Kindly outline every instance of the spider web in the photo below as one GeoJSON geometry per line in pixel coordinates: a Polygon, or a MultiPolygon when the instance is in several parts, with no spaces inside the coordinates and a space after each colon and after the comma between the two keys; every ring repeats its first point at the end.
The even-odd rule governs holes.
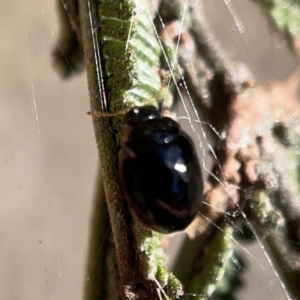
{"type": "MultiPolygon", "coordinates": [[[[233,41],[235,43],[230,45],[229,52],[233,52],[232,58],[245,61],[252,69],[256,76],[265,81],[277,79],[268,77],[262,71],[256,70],[255,55],[264,55],[263,51],[270,51],[271,47],[277,48],[274,55],[282,56],[284,44],[279,37],[274,34],[270,37],[270,30],[267,28],[259,34],[255,30],[253,22],[246,20],[244,24],[243,19],[248,15],[252,16],[257,7],[251,7],[250,4],[239,6],[237,1],[224,1],[225,2],[218,1],[218,7],[217,11],[214,3],[207,1],[199,1],[195,2],[185,1],[182,12],[181,27],[178,31],[178,42],[174,55],[176,58],[181,34],[184,32],[183,26],[189,5],[204,6],[208,14],[209,20],[213,22],[212,28],[216,28],[216,35],[219,31],[220,40],[223,40],[225,44],[233,41]],[[249,37],[252,38],[268,40],[271,45],[264,45],[261,53],[251,53],[251,49],[249,49],[249,37]],[[248,9],[252,9],[252,14],[245,14],[248,9]],[[219,26],[228,27],[224,30],[219,26]],[[251,34],[246,34],[249,30],[251,34]]],[[[181,72],[180,76],[181,82],[185,89],[183,96],[181,92],[183,90],[177,85],[177,91],[179,92],[180,106],[178,117],[179,121],[186,120],[183,125],[193,137],[199,150],[205,177],[212,176],[223,185],[215,175],[216,174],[210,172],[210,163],[216,164],[219,168],[219,170],[222,174],[222,168],[208,135],[209,130],[211,134],[215,134],[215,138],[222,140],[222,133],[217,131],[209,121],[202,121],[207,118],[200,115],[185,82],[184,76],[181,72]]],[[[237,209],[253,232],[257,242],[256,247],[246,246],[242,244],[232,236],[231,237],[237,249],[241,251],[250,263],[252,271],[252,276],[257,279],[257,273],[263,277],[259,279],[265,289],[263,292],[271,296],[273,291],[277,299],[290,299],[285,286],[274,266],[270,257],[264,246],[262,238],[258,235],[242,209],[238,205],[237,209]],[[278,289],[282,288],[279,298],[278,289]]],[[[238,293],[238,299],[250,299],[263,297],[258,294],[254,295],[251,291],[255,290],[248,281],[247,288],[238,293]]],[[[176,77],[177,75],[172,72],[173,68],[170,63],[169,67],[173,81],[177,84],[176,77]]],[[[216,227],[221,230],[215,222],[203,216],[216,227]]],[[[277,77],[284,76],[279,71],[277,77]]],[[[164,25],[161,16],[159,18],[164,28],[164,25]]],[[[263,19],[261,19],[259,24],[264,23],[263,19]]],[[[200,90],[199,94],[204,93],[200,90]]],[[[287,51],[285,54],[289,55],[287,51]]]]}
{"type": "MultiPolygon", "coordinates": [[[[2,144],[1,159],[2,165],[0,194],[2,201],[1,217],[2,223],[1,233],[3,242],[1,260],[2,270],[0,280],[4,286],[0,294],[0,299],[81,299],[82,286],[85,276],[85,258],[87,253],[89,218],[92,205],[92,187],[98,170],[97,157],[90,118],[85,115],[89,108],[85,73],[63,84],[53,71],[49,54],[49,49],[53,48],[57,40],[58,22],[53,4],[45,2],[38,4],[32,1],[12,1],[3,4],[1,24],[4,29],[4,36],[1,48],[3,54],[2,61],[1,140],[2,144]]],[[[260,81],[271,81],[270,74],[285,77],[291,70],[296,62],[289,56],[286,46],[278,36],[271,33],[258,7],[252,5],[250,10],[250,3],[235,1],[204,1],[205,9],[222,45],[235,60],[246,61],[260,81]],[[253,16],[260,16],[265,29],[254,27],[253,16]],[[260,54],[253,45],[260,45],[260,54]],[[275,57],[279,64],[274,64],[275,57]]],[[[237,299],[273,298],[280,299],[288,299],[285,293],[280,291],[284,284],[278,276],[264,247],[262,238],[256,237],[256,245],[244,245],[232,238],[236,247],[244,256],[250,265],[250,272],[245,273],[246,286],[237,294],[237,299]],[[257,297],[251,293],[255,290],[261,292],[257,297]]],[[[214,145],[210,138],[221,140],[224,136],[214,128],[205,114],[199,115],[192,97],[186,89],[180,98],[181,106],[177,116],[182,124],[193,137],[200,154],[205,176],[214,175],[210,171],[210,163],[216,163],[223,170],[214,151],[214,145]]],[[[149,3],[149,17],[152,21],[152,8],[149,3]]],[[[186,11],[182,14],[181,25],[185,21],[186,11]]],[[[203,5],[202,1],[194,1],[193,5],[203,5]]],[[[184,6],[186,10],[191,3],[186,1],[184,6]]],[[[178,76],[171,73],[174,80],[178,76]]],[[[248,224],[247,216],[242,215],[248,224]]],[[[181,95],[182,88],[178,86],[181,95]]],[[[208,220],[217,226],[213,220],[208,220]]]]}

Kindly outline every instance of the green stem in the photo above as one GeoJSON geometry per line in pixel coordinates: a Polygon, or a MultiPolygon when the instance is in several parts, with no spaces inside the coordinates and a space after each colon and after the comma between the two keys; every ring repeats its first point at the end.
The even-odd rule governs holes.
{"type": "Polygon", "coordinates": [[[114,300],[121,299],[118,289],[116,289],[119,280],[116,260],[115,249],[112,239],[111,230],[105,197],[103,183],[99,169],[96,184],[96,191],[94,197],[93,215],[92,217],[90,231],[90,241],[86,275],[85,291],[84,300],[114,300]]]}
{"type": "MultiPolygon", "coordinates": [[[[162,293],[170,298],[178,298],[182,293],[182,287],[176,278],[167,272],[165,259],[161,244],[161,236],[146,229],[130,215],[127,203],[123,198],[118,179],[118,152],[120,148],[115,135],[119,135],[119,128],[116,122],[109,118],[93,118],[95,134],[101,165],[101,171],[113,236],[119,272],[120,283],[119,281],[120,292],[124,299],[159,299],[162,293]]],[[[107,42],[100,43],[102,32],[98,30],[100,22],[98,17],[99,3],[93,0],[80,0],[79,5],[79,10],[83,43],[91,105],[93,111],[104,112],[109,105],[114,109],[123,107],[126,100],[125,87],[119,85],[115,86],[117,78],[123,79],[118,84],[127,84],[130,92],[132,91],[131,83],[123,80],[126,76],[115,69],[117,61],[120,60],[120,56],[107,57],[112,52],[121,51],[124,47],[127,59],[125,71],[129,71],[133,80],[137,73],[143,79],[143,69],[135,73],[135,66],[131,63],[137,63],[135,59],[131,56],[132,46],[126,50],[126,41],[119,40],[120,36],[114,36],[107,42]],[[110,68],[110,74],[114,71],[108,80],[105,68],[110,68]],[[120,96],[113,99],[114,92],[120,96]],[[107,103],[107,98],[114,103],[107,103]]],[[[111,2],[104,1],[100,9],[103,10],[111,2]]],[[[139,39],[134,39],[132,45],[139,44],[139,39]]],[[[130,1],[130,5],[126,9],[134,8],[134,3],[130,1]]],[[[142,18],[143,14],[139,15],[140,6],[137,10],[138,16],[142,18]]],[[[143,30],[141,22],[137,28],[143,30]]],[[[139,85],[133,90],[140,89],[139,85]]],[[[101,283],[93,282],[96,286],[101,283]]],[[[155,72],[154,68],[148,71],[155,72]]],[[[157,89],[161,86],[156,83],[157,89]]]]}

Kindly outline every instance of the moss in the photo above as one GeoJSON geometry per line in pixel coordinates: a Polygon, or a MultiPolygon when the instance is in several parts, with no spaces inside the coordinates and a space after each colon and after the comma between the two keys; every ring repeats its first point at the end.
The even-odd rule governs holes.
{"type": "Polygon", "coordinates": [[[121,62],[125,60],[131,63],[132,67],[136,68],[135,63],[136,63],[135,56],[133,50],[134,49],[131,45],[127,46],[126,45],[123,41],[117,40],[108,40],[110,41],[106,41],[103,45],[103,49],[104,59],[105,57],[107,61],[111,59],[115,61],[121,62]]]}
{"type": "Polygon", "coordinates": [[[263,4],[267,9],[269,16],[280,30],[285,34],[295,37],[295,36],[299,36],[300,32],[300,17],[299,19],[300,11],[300,4],[298,0],[289,1],[275,0],[256,0],[263,4]]]}
{"type": "Polygon", "coordinates": [[[103,19],[101,22],[101,37],[103,40],[110,39],[108,40],[115,39],[125,41],[129,39],[135,34],[136,30],[135,25],[134,27],[132,21],[126,21],[115,19],[103,19]]]}
{"type": "Polygon", "coordinates": [[[133,16],[135,7],[132,1],[123,1],[121,5],[122,5],[122,9],[120,9],[120,1],[115,1],[115,3],[111,1],[101,1],[99,5],[99,15],[101,19],[106,18],[112,18],[125,19],[125,20],[129,19],[133,16]]]}
{"type": "Polygon", "coordinates": [[[226,270],[226,266],[233,254],[232,242],[230,238],[232,235],[232,228],[228,227],[224,224],[221,230],[218,230],[212,237],[209,243],[207,243],[204,250],[203,255],[199,261],[195,271],[188,285],[188,290],[198,294],[200,296],[192,299],[208,299],[216,289],[217,285],[221,283],[226,270]]]}
{"type": "Polygon", "coordinates": [[[249,200],[249,204],[255,218],[265,230],[271,230],[271,231],[275,230],[279,227],[283,226],[283,221],[280,214],[278,212],[271,202],[271,200],[274,197],[265,190],[255,190],[252,195],[252,196],[249,200]]]}
{"type": "Polygon", "coordinates": [[[145,276],[148,278],[154,278],[158,281],[162,288],[164,288],[168,291],[170,295],[177,296],[182,294],[182,286],[179,280],[171,273],[167,270],[166,263],[166,257],[164,252],[161,246],[162,240],[163,235],[159,233],[155,232],[148,232],[148,234],[144,235],[140,241],[140,243],[138,246],[139,249],[143,254],[148,263],[146,272],[145,276]]]}

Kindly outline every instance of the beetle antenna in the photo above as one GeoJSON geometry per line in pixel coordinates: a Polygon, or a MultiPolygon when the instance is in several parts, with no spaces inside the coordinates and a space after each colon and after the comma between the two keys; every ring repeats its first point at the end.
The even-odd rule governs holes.
{"type": "Polygon", "coordinates": [[[108,117],[117,117],[121,116],[120,117],[125,115],[126,113],[126,111],[112,112],[113,113],[105,112],[94,111],[91,111],[87,112],[87,114],[93,117],[99,118],[108,117]]]}

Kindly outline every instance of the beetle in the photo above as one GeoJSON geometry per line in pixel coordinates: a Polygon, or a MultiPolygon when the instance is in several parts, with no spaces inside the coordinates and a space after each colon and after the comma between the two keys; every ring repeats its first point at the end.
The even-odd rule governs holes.
{"type": "Polygon", "coordinates": [[[145,226],[162,233],[170,233],[185,229],[194,219],[202,204],[203,186],[202,173],[192,141],[188,135],[182,131],[179,124],[171,118],[164,116],[153,106],[132,107],[123,118],[125,129],[122,134],[121,141],[121,150],[119,160],[119,174],[122,191],[132,211],[145,226]]]}

